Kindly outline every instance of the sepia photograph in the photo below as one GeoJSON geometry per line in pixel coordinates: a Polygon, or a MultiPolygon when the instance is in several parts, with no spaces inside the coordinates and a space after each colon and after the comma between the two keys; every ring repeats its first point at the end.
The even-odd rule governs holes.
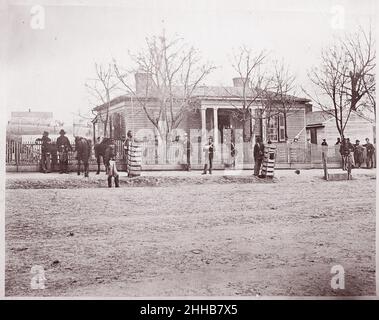
{"type": "MultiPolygon", "coordinates": [[[[323,0],[315,2],[303,0],[206,0],[124,0],[40,0],[8,0],[1,8],[4,18],[0,23],[4,38],[2,59],[4,97],[3,114],[4,200],[4,293],[6,298],[74,298],[257,299],[313,297],[319,298],[376,297],[376,76],[377,0],[323,0]]],[[[146,314],[154,314],[155,310],[145,309],[146,314]]]]}

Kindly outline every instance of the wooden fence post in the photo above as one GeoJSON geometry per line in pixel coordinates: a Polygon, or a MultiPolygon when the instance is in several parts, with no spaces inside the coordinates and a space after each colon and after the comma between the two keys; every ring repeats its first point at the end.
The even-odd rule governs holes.
{"type": "Polygon", "coordinates": [[[327,161],[326,155],[324,151],[322,153],[322,158],[324,173],[324,179],[327,180],[328,180],[328,176],[327,161]]]}

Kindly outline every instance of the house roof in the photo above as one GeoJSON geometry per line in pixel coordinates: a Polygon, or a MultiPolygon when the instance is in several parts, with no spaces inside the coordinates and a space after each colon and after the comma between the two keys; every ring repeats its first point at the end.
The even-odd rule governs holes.
{"type": "MultiPolygon", "coordinates": [[[[213,86],[198,86],[194,91],[191,96],[192,98],[197,99],[209,99],[218,100],[225,99],[242,100],[243,91],[241,87],[235,87],[213,86]]],[[[133,97],[141,99],[145,99],[147,97],[144,95],[138,95],[138,94],[134,96],[130,95],[122,95],[115,98],[110,101],[111,106],[124,101],[129,101],[133,97]]],[[[309,99],[288,95],[288,97],[299,103],[307,103],[311,101],[309,99]]],[[[173,95],[179,97],[183,96],[183,87],[173,87],[173,95]]],[[[257,94],[255,90],[248,89],[246,94],[248,99],[251,98],[255,98],[257,94]]],[[[93,109],[94,111],[98,111],[104,108],[105,104],[103,104],[98,106],[93,109]]],[[[154,90],[153,89],[150,99],[154,99],[158,94],[154,94],[154,90]]]]}
{"type": "MultiPolygon", "coordinates": [[[[314,111],[306,114],[306,123],[307,127],[313,127],[322,126],[328,121],[334,118],[335,117],[331,114],[327,112],[323,111],[314,111]]],[[[365,115],[361,112],[351,111],[351,113],[356,115],[360,117],[362,119],[369,122],[374,124],[375,126],[375,120],[371,119],[367,116],[365,115]]]]}
{"type": "Polygon", "coordinates": [[[332,118],[332,116],[326,112],[324,111],[315,111],[311,112],[308,112],[306,115],[306,125],[309,126],[321,125],[332,118]]]}

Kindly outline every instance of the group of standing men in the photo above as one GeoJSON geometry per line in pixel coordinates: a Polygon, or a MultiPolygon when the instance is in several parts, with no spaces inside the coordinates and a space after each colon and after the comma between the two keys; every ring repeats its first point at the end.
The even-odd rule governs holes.
{"type": "Polygon", "coordinates": [[[69,139],[65,135],[66,133],[62,128],[59,133],[60,135],[57,139],[55,144],[52,142],[48,132],[46,131],[43,132],[42,138],[36,139],[36,142],[41,142],[41,169],[43,173],[47,173],[51,172],[51,167],[52,159],[56,153],[58,153],[59,169],[59,173],[68,173],[68,152],[73,150],[69,139]]]}
{"type": "Polygon", "coordinates": [[[365,139],[366,143],[363,145],[361,145],[359,140],[356,140],[355,144],[351,143],[349,138],[343,138],[342,141],[339,137],[335,145],[340,145],[340,153],[342,157],[343,165],[343,169],[346,169],[346,165],[345,160],[347,156],[351,156],[352,162],[353,167],[360,168],[364,161],[364,151],[366,148],[366,168],[373,168],[374,164],[375,146],[370,142],[369,137],[365,139]]]}
{"type": "MultiPolygon", "coordinates": [[[[255,141],[256,140],[253,151],[254,161],[254,176],[259,176],[262,164],[264,157],[264,145],[260,137],[256,137],[255,141]]],[[[212,168],[213,160],[215,149],[213,140],[213,136],[208,138],[208,143],[205,145],[203,149],[205,153],[205,160],[204,169],[202,174],[206,174],[207,172],[208,167],[209,169],[209,174],[212,174],[212,168]]]]}

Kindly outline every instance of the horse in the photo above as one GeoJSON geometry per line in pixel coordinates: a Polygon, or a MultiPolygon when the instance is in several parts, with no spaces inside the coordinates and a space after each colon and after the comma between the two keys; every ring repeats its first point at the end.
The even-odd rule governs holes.
{"type": "Polygon", "coordinates": [[[97,166],[98,168],[96,174],[99,174],[100,172],[100,168],[101,158],[103,159],[103,163],[105,167],[107,167],[106,158],[106,151],[110,144],[112,144],[112,142],[111,138],[103,138],[101,142],[100,143],[96,143],[94,147],[96,160],[97,160],[97,166]]]}
{"type": "Polygon", "coordinates": [[[91,140],[82,137],[76,136],[75,139],[75,149],[77,153],[78,167],[78,169],[77,174],[80,175],[80,169],[81,161],[83,162],[84,166],[84,176],[87,177],[89,176],[89,159],[91,155],[91,140]]]}

